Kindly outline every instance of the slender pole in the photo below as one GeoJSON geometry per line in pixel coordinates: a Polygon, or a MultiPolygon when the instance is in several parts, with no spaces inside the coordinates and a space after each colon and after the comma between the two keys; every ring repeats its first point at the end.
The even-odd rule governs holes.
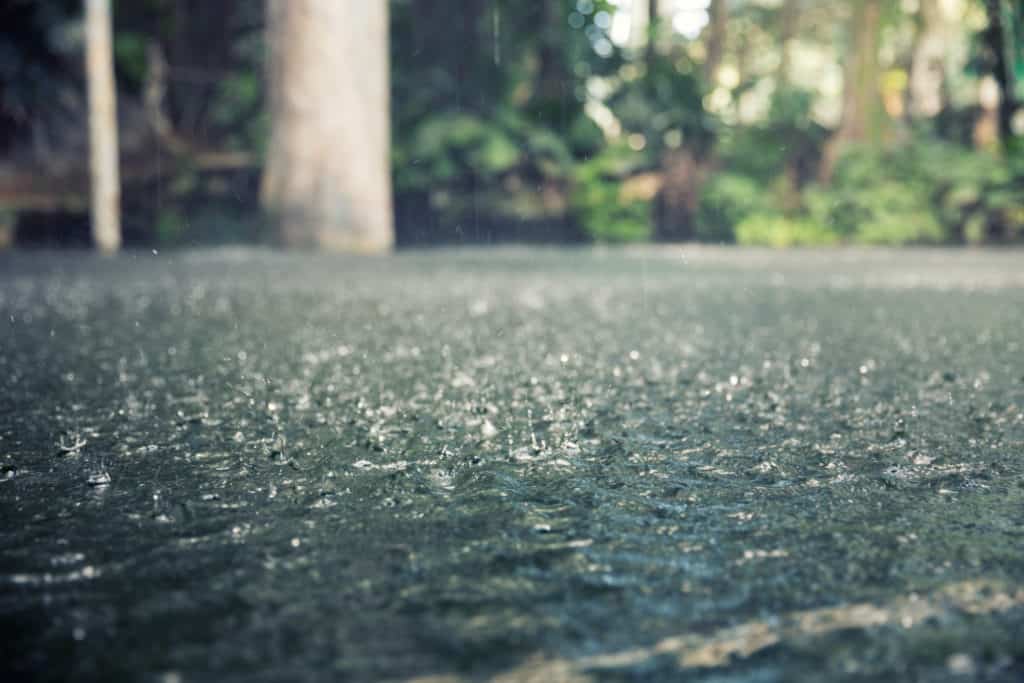
{"type": "Polygon", "coordinates": [[[92,235],[97,248],[108,253],[116,251],[121,247],[120,203],[120,184],[118,164],[118,140],[115,85],[112,50],[110,0],[84,0],[86,20],[86,66],[88,90],[90,149],[91,201],[92,235]]]}

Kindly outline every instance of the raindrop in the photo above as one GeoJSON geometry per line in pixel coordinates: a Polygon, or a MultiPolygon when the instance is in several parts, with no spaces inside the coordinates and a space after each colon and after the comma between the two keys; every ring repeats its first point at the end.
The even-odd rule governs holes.
{"type": "Polygon", "coordinates": [[[77,453],[89,443],[84,437],[77,433],[69,433],[68,435],[60,437],[57,447],[60,452],[64,454],[73,454],[77,453]]]}
{"type": "Polygon", "coordinates": [[[109,485],[111,482],[111,477],[109,473],[105,471],[98,471],[89,475],[86,482],[91,486],[100,487],[109,485]]]}
{"type": "Polygon", "coordinates": [[[969,654],[963,653],[955,653],[948,658],[946,662],[946,666],[951,673],[961,676],[971,676],[976,673],[977,667],[973,659],[969,654]]]}

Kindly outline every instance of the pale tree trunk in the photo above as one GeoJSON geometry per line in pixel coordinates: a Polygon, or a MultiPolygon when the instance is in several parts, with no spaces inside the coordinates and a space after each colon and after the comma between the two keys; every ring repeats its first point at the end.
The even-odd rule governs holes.
{"type": "Polygon", "coordinates": [[[933,117],[941,111],[944,105],[945,63],[948,41],[945,17],[939,0],[919,0],[918,29],[914,46],[909,80],[910,112],[915,117],[933,117]]]}
{"type": "Polygon", "coordinates": [[[992,151],[996,151],[1001,139],[999,109],[1001,102],[1000,88],[995,78],[991,74],[987,74],[980,79],[978,86],[978,96],[979,114],[974,124],[972,136],[975,148],[992,151]]]}
{"type": "Polygon", "coordinates": [[[705,70],[705,79],[709,90],[713,90],[716,83],[718,71],[724,55],[727,36],[728,20],[728,9],[726,0],[711,0],[709,8],[710,20],[707,29],[707,34],[705,70]]]}
{"type": "Polygon", "coordinates": [[[264,206],[277,228],[279,239],[285,245],[359,252],[388,251],[394,243],[390,171],[389,71],[387,2],[344,0],[267,0],[269,101],[271,130],[261,191],[264,206]]]}
{"type": "Polygon", "coordinates": [[[852,54],[848,55],[844,78],[841,121],[839,127],[825,146],[819,176],[824,183],[830,182],[836,163],[844,150],[851,142],[876,142],[881,111],[881,100],[878,87],[879,69],[878,51],[881,15],[880,0],[854,0],[855,5],[852,23],[852,54]]]}
{"type": "Polygon", "coordinates": [[[777,79],[779,88],[790,85],[790,72],[792,61],[792,53],[793,43],[797,33],[797,27],[801,10],[800,0],[785,0],[781,9],[780,46],[781,53],[777,79]]]}
{"type": "Polygon", "coordinates": [[[110,4],[108,0],[85,0],[86,66],[88,92],[92,234],[96,247],[105,252],[115,252],[121,245],[120,206],[120,184],[118,164],[118,139],[116,105],[116,93],[112,52],[110,4]]]}

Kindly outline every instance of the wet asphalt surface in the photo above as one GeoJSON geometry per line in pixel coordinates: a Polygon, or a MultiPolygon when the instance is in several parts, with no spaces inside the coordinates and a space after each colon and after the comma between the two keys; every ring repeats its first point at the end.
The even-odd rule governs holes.
{"type": "Polygon", "coordinates": [[[632,251],[514,249],[408,252],[384,259],[240,250],[126,254],[113,260],[82,253],[0,253],[0,676],[7,680],[248,681],[252,680],[583,681],[1015,681],[1024,679],[1024,251],[800,251],[783,253],[675,247],[632,251]]]}

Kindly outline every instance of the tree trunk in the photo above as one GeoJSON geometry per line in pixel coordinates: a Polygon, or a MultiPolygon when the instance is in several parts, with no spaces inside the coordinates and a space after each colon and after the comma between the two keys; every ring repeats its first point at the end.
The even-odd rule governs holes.
{"type": "Polygon", "coordinates": [[[978,149],[997,151],[1000,143],[1000,122],[999,118],[1000,94],[1000,88],[996,80],[989,73],[979,80],[978,97],[979,113],[974,125],[972,136],[974,146],[978,149]]]}
{"type": "Polygon", "coordinates": [[[947,43],[944,17],[938,0],[919,0],[918,29],[914,46],[909,81],[910,103],[910,111],[913,116],[922,117],[934,117],[944,108],[945,56],[947,43]]]}
{"type": "Polygon", "coordinates": [[[714,90],[718,71],[724,56],[728,25],[728,9],[726,0],[711,0],[709,8],[710,16],[708,27],[705,68],[705,79],[709,90],[714,90]]]}
{"type": "Polygon", "coordinates": [[[662,241],[680,241],[691,240],[695,237],[694,221],[700,198],[700,193],[703,183],[704,169],[691,149],[683,148],[665,150],[661,165],[663,181],[660,197],[659,215],[657,216],[656,237],[662,241]]]}
{"type": "Polygon", "coordinates": [[[852,142],[876,142],[879,134],[878,127],[881,114],[881,100],[878,90],[879,67],[878,50],[881,12],[880,0],[856,0],[852,24],[853,35],[852,54],[848,56],[844,79],[841,123],[825,147],[820,172],[820,179],[826,183],[830,182],[836,164],[843,151],[852,142]]]}
{"type": "Polygon", "coordinates": [[[1009,58],[1007,47],[1007,30],[1005,24],[1006,14],[1003,0],[986,0],[985,4],[989,23],[988,27],[983,34],[983,39],[991,55],[992,74],[999,86],[1000,98],[998,109],[999,136],[1005,146],[1013,137],[1012,122],[1017,105],[1015,94],[1015,77],[1013,65],[1009,58]]]}
{"type": "MultiPolygon", "coordinates": [[[[700,158],[695,148],[686,146],[691,142],[687,140],[684,146],[665,149],[660,158],[661,188],[655,204],[655,239],[665,242],[691,241],[695,236],[695,219],[706,170],[706,160],[700,158]]],[[[649,73],[658,57],[658,39],[663,18],[658,0],[649,0],[650,35],[646,55],[649,73]]],[[[705,65],[706,74],[711,78],[711,73],[718,69],[709,62],[720,61],[721,53],[716,57],[711,56],[712,45],[720,39],[724,47],[724,25],[708,27],[709,55],[705,65]]],[[[724,1],[713,0],[721,13],[718,20],[724,20],[724,1]]],[[[713,5],[712,12],[716,11],[713,5]]]]}
{"type": "Polygon", "coordinates": [[[394,241],[390,176],[388,27],[387,2],[341,2],[337,0],[267,0],[269,102],[271,130],[261,191],[263,203],[284,245],[362,252],[376,252],[390,250],[394,241]]]}
{"type": "Polygon", "coordinates": [[[571,81],[564,55],[565,31],[563,27],[566,21],[562,0],[545,0],[539,7],[539,30],[538,69],[532,106],[535,115],[545,123],[563,129],[575,113],[568,108],[575,109],[576,101],[571,92],[571,81]]]}
{"type": "Polygon", "coordinates": [[[88,90],[92,234],[96,247],[105,252],[114,252],[121,247],[120,202],[120,184],[118,162],[118,140],[115,85],[112,50],[110,5],[109,0],[85,0],[86,64],[88,90]]]}
{"type": "Polygon", "coordinates": [[[649,66],[655,58],[658,39],[658,35],[660,28],[660,12],[658,0],[648,0],[648,14],[647,33],[645,49],[646,61],[649,66]]]}
{"type": "Polygon", "coordinates": [[[797,26],[801,9],[799,0],[785,0],[781,9],[780,23],[780,48],[781,52],[777,80],[779,87],[789,86],[790,81],[790,72],[792,61],[792,44],[797,32],[797,26]]]}
{"type": "Polygon", "coordinates": [[[477,86],[481,81],[479,72],[482,66],[481,33],[484,7],[480,0],[463,0],[457,18],[453,17],[453,23],[458,20],[458,28],[452,26],[453,38],[459,46],[459,57],[455,74],[457,82],[455,104],[457,109],[477,110],[482,103],[483,93],[477,86]],[[467,102],[464,97],[468,94],[471,99],[467,102]]]}

